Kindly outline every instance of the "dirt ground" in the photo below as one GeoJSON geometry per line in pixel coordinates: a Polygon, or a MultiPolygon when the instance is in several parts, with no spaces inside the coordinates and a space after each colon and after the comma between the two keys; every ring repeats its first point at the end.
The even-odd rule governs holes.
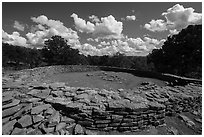
{"type": "Polygon", "coordinates": [[[117,72],[108,72],[101,71],[97,71],[93,72],[84,72],[64,73],[55,75],[47,79],[59,82],[66,82],[68,86],[81,87],[100,88],[117,90],[118,89],[122,88],[123,89],[129,89],[133,90],[137,88],[142,82],[152,82],[160,86],[164,86],[165,84],[165,82],[160,80],[150,78],[138,77],[128,73],[117,72]]]}

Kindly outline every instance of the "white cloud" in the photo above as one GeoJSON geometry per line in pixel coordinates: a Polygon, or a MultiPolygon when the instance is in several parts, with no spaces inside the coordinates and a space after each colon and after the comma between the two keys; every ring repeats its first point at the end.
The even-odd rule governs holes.
{"type": "Polygon", "coordinates": [[[134,20],[132,21],[136,20],[136,16],[134,15],[130,15],[132,16],[126,16],[127,21],[131,21],[134,20]]]}
{"type": "Polygon", "coordinates": [[[181,5],[177,4],[175,5],[171,8],[168,9],[167,12],[162,13],[163,17],[164,15],[167,21],[168,29],[172,30],[174,29],[181,30],[181,29],[186,27],[191,24],[201,24],[202,20],[202,14],[200,13],[195,13],[193,8],[189,7],[191,8],[185,8],[181,5]]]}
{"type": "Polygon", "coordinates": [[[24,31],[25,27],[25,25],[24,24],[20,24],[18,21],[14,21],[14,23],[13,27],[20,31],[24,31]]]}
{"type": "Polygon", "coordinates": [[[88,21],[88,22],[80,18],[78,18],[78,15],[77,15],[74,13],[70,16],[74,18],[75,25],[77,30],[81,32],[84,32],[93,34],[94,37],[101,38],[111,39],[112,38],[120,38],[123,28],[123,23],[119,21],[116,21],[114,17],[111,15],[110,15],[107,17],[103,17],[101,18],[101,22],[93,24],[88,21]]]}
{"type": "Polygon", "coordinates": [[[97,16],[93,15],[91,15],[90,17],[89,15],[89,19],[93,22],[97,22],[95,23],[100,22],[100,20],[97,16]]]}
{"type": "Polygon", "coordinates": [[[144,27],[149,30],[154,32],[155,31],[160,31],[169,30],[171,33],[174,32],[180,31],[181,29],[185,28],[189,25],[200,24],[202,23],[202,13],[196,13],[194,9],[190,7],[191,8],[185,8],[181,5],[177,4],[170,8],[166,11],[167,12],[162,13],[162,17],[163,15],[166,19],[166,21],[160,20],[162,19],[156,20],[152,20],[149,24],[145,24],[144,27]]]}
{"type": "Polygon", "coordinates": [[[167,30],[165,21],[160,19],[156,20],[152,20],[148,23],[150,24],[145,24],[144,27],[145,28],[149,30],[154,32],[157,31],[162,31],[167,30]]]}
{"type": "Polygon", "coordinates": [[[75,44],[79,44],[79,38],[76,31],[74,31],[70,28],[65,27],[62,22],[61,22],[57,20],[48,19],[45,15],[42,15],[38,17],[32,17],[31,20],[38,24],[31,30],[34,32],[30,32],[26,34],[27,38],[28,38],[28,42],[33,45],[44,45],[44,41],[50,38],[55,35],[58,35],[67,40],[68,42],[71,46],[75,44]]]}
{"type": "Polygon", "coordinates": [[[77,45],[75,48],[79,49],[80,52],[85,55],[95,55],[99,56],[108,55],[113,55],[119,52],[128,56],[133,56],[146,55],[152,51],[154,49],[162,48],[161,47],[162,45],[165,40],[164,39],[160,40],[155,39],[153,38],[145,37],[142,39],[138,37],[139,38],[128,38],[127,36],[120,39],[118,39],[102,41],[101,42],[97,44],[93,44],[87,43],[81,45],[77,45]]]}
{"type": "Polygon", "coordinates": [[[26,42],[28,41],[23,37],[20,36],[19,32],[14,32],[11,34],[9,34],[3,30],[2,31],[2,42],[17,46],[22,46],[27,47],[28,46],[26,42]]]}
{"type": "Polygon", "coordinates": [[[70,16],[73,17],[76,28],[78,31],[83,32],[90,33],[94,31],[94,26],[95,28],[94,24],[93,24],[90,22],[89,21],[87,22],[84,20],[80,18],[79,18],[77,14],[74,13],[70,16]]]}

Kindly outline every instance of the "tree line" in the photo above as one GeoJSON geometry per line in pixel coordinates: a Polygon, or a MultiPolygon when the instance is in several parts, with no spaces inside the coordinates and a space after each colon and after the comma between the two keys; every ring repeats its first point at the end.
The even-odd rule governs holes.
{"type": "Polygon", "coordinates": [[[52,36],[49,40],[45,41],[45,46],[41,49],[32,48],[27,48],[23,47],[10,45],[6,43],[2,43],[2,65],[4,69],[15,69],[15,70],[31,68],[54,65],[89,65],[106,66],[128,68],[140,70],[161,72],[196,78],[201,78],[202,64],[202,25],[191,25],[184,29],[178,34],[168,37],[166,41],[163,45],[161,49],[155,49],[147,56],[126,56],[120,53],[119,52],[112,56],[106,56],[108,55],[100,56],[85,56],[82,54],[80,54],[78,49],[73,49],[68,45],[66,40],[59,36],[52,36]]]}

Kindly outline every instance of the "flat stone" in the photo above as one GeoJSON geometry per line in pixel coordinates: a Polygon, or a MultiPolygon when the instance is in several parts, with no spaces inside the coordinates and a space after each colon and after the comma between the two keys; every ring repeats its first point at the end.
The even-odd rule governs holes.
{"type": "Polygon", "coordinates": [[[169,132],[173,134],[174,135],[178,135],[178,130],[173,127],[172,126],[169,130],[169,132]]]}
{"type": "Polygon", "coordinates": [[[60,130],[66,126],[66,123],[64,122],[59,123],[56,127],[56,131],[60,130]]]}
{"type": "Polygon", "coordinates": [[[15,106],[11,108],[7,109],[3,111],[2,112],[2,118],[13,115],[19,111],[22,107],[22,105],[18,105],[16,106],[15,106]]]}
{"type": "Polygon", "coordinates": [[[61,88],[65,87],[65,83],[61,82],[56,82],[49,85],[49,87],[53,90],[58,90],[56,89],[61,88]]]}
{"type": "Polygon", "coordinates": [[[2,134],[5,135],[9,135],[13,129],[14,125],[17,121],[15,120],[13,120],[9,122],[2,126],[2,134]]]}
{"type": "Polygon", "coordinates": [[[13,98],[12,95],[5,95],[7,96],[3,96],[2,99],[2,103],[3,105],[8,103],[12,102],[13,98]]]}
{"type": "Polygon", "coordinates": [[[54,91],[50,92],[52,93],[52,96],[57,97],[62,97],[64,93],[62,92],[64,91],[59,90],[58,91],[54,91]]]}
{"type": "Polygon", "coordinates": [[[68,125],[64,128],[72,135],[73,134],[75,125],[76,125],[76,123],[74,123],[72,124],[68,125]]]}
{"type": "Polygon", "coordinates": [[[33,115],[33,122],[36,123],[44,120],[44,117],[41,115],[33,115]]]}
{"type": "Polygon", "coordinates": [[[24,100],[26,102],[27,102],[31,103],[41,101],[41,98],[29,98],[24,100]]]}
{"type": "Polygon", "coordinates": [[[32,114],[38,114],[44,110],[48,109],[48,108],[52,106],[49,104],[42,104],[44,105],[40,105],[32,108],[31,113],[32,114]]]}
{"type": "Polygon", "coordinates": [[[6,105],[3,105],[2,107],[3,111],[5,109],[7,109],[14,106],[18,105],[20,102],[20,100],[15,99],[13,100],[12,101],[12,102],[6,105]]]}
{"type": "Polygon", "coordinates": [[[3,118],[2,121],[2,125],[3,125],[8,122],[9,122],[11,117],[5,117],[7,118],[3,118]]]}
{"type": "Polygon", "coordinates": [[[48,97],[50,93],[50,89],[47,89],[41,90],[34,89],[30,91],[31,92],[26,93],[35,97],[42,98],[43,99],[48,97]]]}
{"type": "Polygon", "coordinates": [[[85,132],[86,135],[97,135],[97,132],[96,132],[86,129],[85,132]]]}
{"type": "Polygon", "coordinates": [[[155,110],[153,109],[157,110],[164,109],[166,108],[166,106],[156,102],[148,102],[148,104],[151,110],[152,109],[155,110]]]}
{"type": "Polygon", "coordinates": [[[20,117],[24,114],[25,114],[29,111],[30,111],[32,107],[32,103],[30,103],[25,106],[19,111],[12,116],[11,119],[16,119],[14,118],[20,117]]]}
{"type": "Polygon", "coordinates": [[[42,134],[41,130],[37,129],[35,129],[35,130],[28,133],[26,134],[29,135],[42,135],[42,134]]]}
{"type": "Polygon", "coordinates": [[[74,123],[76,121],[74,119],[64,116],[62,117],[61,118],[61,122],[70,123],[74,123]]]}
{"type": "Polygon", "coordinates": [[[198,118],[194,118],[195,121],[201,123],[202,123],[202,119],[198,118]]]}
{"type": "Polygon", "coordinates": [[[32,119],[30,115],[26,115],[22,117],[18,120],[19,125],[20,123],[22,127],[26,127],[32,125],[33,123],[32,124],[32,119]]]}
{"type": "Polygon", "coordinates": [[[60,115],[58,111],[54,111],[54,113],[50,116],[48,120],[50,124],[51,123],[59,123],[60,121],[60,115]]]}
{"type": "Polygon", "coordinates": [[[84,133],[84,131],[81,125],[77,124],[74,129],[74,135],[83,135],[84,133]]]}
{"type": "Polygon", "coordinates": [[[23,129],[16,127],[13,131],[11,135],[26,135],[26,129],[23,129]]]}
{"type": "Polygon", "coordinates": [[[191,128],[195,126],[195,123],[186,116],[182,115],[183,114],[178,114],[178,117],[182,119],[186,124],[187,126],[191,127],[191,128]]]}

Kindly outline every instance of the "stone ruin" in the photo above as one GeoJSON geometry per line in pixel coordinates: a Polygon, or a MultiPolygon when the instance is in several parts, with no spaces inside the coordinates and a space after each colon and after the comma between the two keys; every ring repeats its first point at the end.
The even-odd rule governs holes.
{"type": "MultiPolygon", "coordinates": [[[[118,89],[118,91],[113,91],[95,88],[93,89],[86,87],[71,87],[63,83],[45,83],[32,82],[24,84],[15,84],[7,86],[3,84],[2,103],[2,135],[39,135],[43,134],[52,135],[93,135],[97,134],[97,131],[109,131],[116,130],[120,132],[134,132],[149,128],[151,126],[161,126],[165,125],[165,116],[171,116],[177,113],[178,114],[184,111],[196,111],[199,115],[203,115],[199,111],[202,105],[201,85],[192,84],[192,83],[185,86],[177,86],[173,87],[167,86],[161,87],[152,83],[142,83],[138,90],[131,91],[124,89],[118,89]]],[[[183,116],[179,116],[187,123],[190,128],[194,128],[194,124],[183,116]]]]}

